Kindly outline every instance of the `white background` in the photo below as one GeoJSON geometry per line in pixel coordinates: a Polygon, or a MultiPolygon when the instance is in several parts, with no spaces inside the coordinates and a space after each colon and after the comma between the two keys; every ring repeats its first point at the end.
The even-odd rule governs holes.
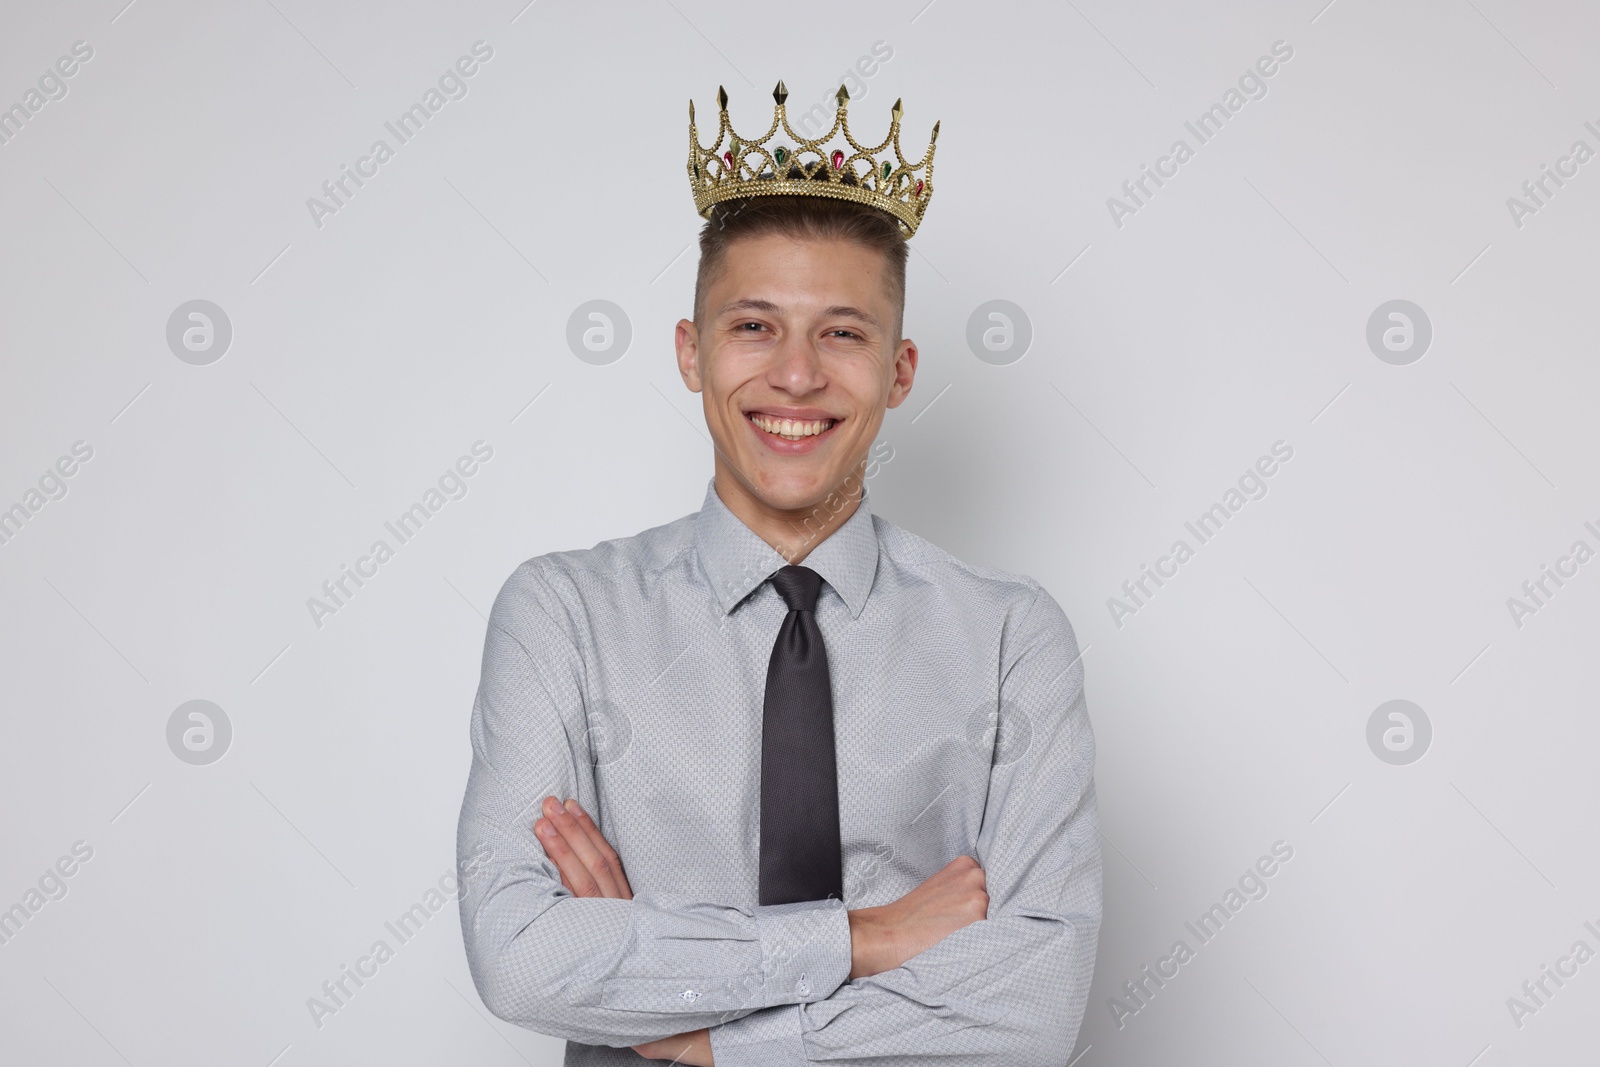
{"type": "Polygon", "coordinates": [[[16,103],[80,39],[94,54],[0,151],[0,507],[10,507],[80,439],[94,454],[1,550],[0,909],[19,902],[78,840],[94,854],[0,951],[0,1061],[21,1064],[560,1063],[561,1043],[492,1019],[471,988],[452,902],[319,1029],[305,1004],[451,868],[486,611],[517,562],[660,524],[697,508],[711,467],[701,416],[671,362],[671,326],[690,306],[697,225],[685,177],[687,99],[709,115],[722,83],[738,126],[764,129],[780,76],[798,107],[828,98],[857,58],[888,46],[851,113],[869,137],[903,96],[908,152],[942,119],[935,197],[911,258],[907,328],[924,353],[915,393],[882,430],[895,455],[871,484],[875,510],[969,561],[1036,576],[1068,610],[1085,653],[1106,853],[1106,917],[1078,1064],[1533,1064],[1571,1062],[1593,1046],[1600,962],[1589,962],[1519,1028],[1506,1001],[1600,922],[1594,698],[1600,563],[1590,562],[1518,626],[1506,601],[1600,522],[1594,300],[1600,161],[1589,163],[1517,227],[1505,201],[1600,123],[1600,10],[1577,1],[977,4],[963,0],[779,5],[686,0],[319,4],[301,0],[8,3],[0,11],[0,107],[16,103]],[[479,439],[495,449],[469,486],[320,628],[305,605],[479,439]],[[1294,458],[1135,615],[1115,622],[1106,603],[1280,439],[1294,458]],[[319,228],[306,205],[479,40],[494,49],[467,87],[319,228]],[[1278,840],[1295,854],[1225,929],[1119,1029],[1107,1000],[1171,947],[1278,840]],[[1135,214],[1115,225],[1107,204],[1279,40],[1294,57],[1135,214]],[[1392,298],[1416,302],[1433,322],[1432,347],[1410,366],[1380,362],[1365,340],[1368,315],[1392,298]],[[592,298],[625,308],[634,341],[612,365],[581,363],[564,341],[568,315],[592,298]],[[1368,716],[1397,697],[1425,709],[1434,739],[1420,762],[1390,766],[1367,747],[1368,716]],[[167,347],[167,317],[193,298],[222,306],[235,336],[219,362],[191,366],[167,347]],[[165,737],[175,707],[214,700],[232,721],[232,748],[209,767],[180,762],[165,737]],[[967,348],[967,317],[991,298],[1023,307],[1034,337],[1022,359],[996,367],[967,348]]]}

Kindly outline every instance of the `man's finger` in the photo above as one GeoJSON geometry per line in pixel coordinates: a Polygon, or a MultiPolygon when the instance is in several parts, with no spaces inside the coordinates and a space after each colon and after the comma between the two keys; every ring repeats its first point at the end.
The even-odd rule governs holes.
{"type": "MultiPolygon", "coordinates": [[[[542,816],[533,823],[531,828],[550,859],[557,864],[563,886],[576,896],[600,897],[604,895],[597,881],[548,816],[542,816]]],[[[549,801],[548,797],[543,806],[548,807],[549,801]]]]}
{"type": "Polygon", "coordinates": [[[544,807],[545,814],[555,826],[565,843],[577,855],[599,892],[593,895],[617,898],[622,896],[609,859],[601,854],[590,839],[587,831],[561,803],[554,798],[547,798],[544,807]]]}
{"type": "Polygon", "coordinates": [[[572,804],[572,812],[577,822],[584,828],[597,851],[607,859],[613,872],[621,896],[625,899],[632,899],[632,892],[619,856],[589,815],[575,799],[572,804]]]}
{"type": "Polygon", "coordinates": [[[631,1046],[633,1050],[646,1059],[670,1060],[674,1063],[696,1067],[714,1067],[714,1059],[710,1044],[709,1031],[703,1029],[631,1046]]]}
{"type": "Polygon", "coordinates": [[[548,857],[557,865],[563,883],[574,896],[585,897],[599,897],[604,895],[593,876],[549,818],[542,818],[534,823],[534,830],[548,857]]]}

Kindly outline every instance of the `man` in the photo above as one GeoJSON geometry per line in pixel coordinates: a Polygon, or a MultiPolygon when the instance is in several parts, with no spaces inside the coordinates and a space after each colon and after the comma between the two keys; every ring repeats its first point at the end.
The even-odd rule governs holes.
{"type": "Polygon", "coordinates": [[[691,123],[691,188],[705,217],[693,318],[676,325],[677,364],[688,388],[699,393],[714,446],[714,475],[699,512],[633,537],[527,560],[510,576],[492,609],[472,726],[474,757],[459,829],[463,927],[471,970],[483,1000],[500,1018],[567,1040],[566,1064],[628,1064],[654,1059],[723,1067],[832,1063],[884,1066],[1065,1064],[1072,1050],[1091,978],[1102,905],[1091,734],[1074,634],[1056,602],[1034,580],[969,566],[870,512],[864,482],[884,413],[909,395],[920,353],[902,334],[906,245],[931,197],[932,144],[915,165],[899,156],[899,103],[886,142],[866,150],[849,137],[843,89],[833,131],[808,141],[788,127],[780,82],[776,123],[795,146],[736,139],[723,104],[717,141],[703,149],[691,123]],[[825,146],[841,131],[853,155],[825,146]]]}

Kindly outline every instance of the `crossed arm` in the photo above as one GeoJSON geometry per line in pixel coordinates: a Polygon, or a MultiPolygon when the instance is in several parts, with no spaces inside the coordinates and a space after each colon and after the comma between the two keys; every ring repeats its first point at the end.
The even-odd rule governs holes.
{"type": "Polygon", "coordinates": [[[587,754],[571,740],[585,736],[584,661],[563,628],[531,597],[500,597],[491,618],[472,730],[474,758],[457,839],[463,869],[461,907],[467,954],[480,995],[497,1016],[540,1032],[582,1043],[642,1048],[647,1056],[701,1052],[688,1062],[789,1067],[818,1062],[851,1067],[908,1067],[933,1060],[970,1067],[1043,1067],[1060,1062],[1074,1042],[1091,979],[1101,911],[1100,861],[1093,782],[1094,743],[1084,706],[1076,643],[1060,609],[1043,591],[1008,621],[1000,665],[1000,729],[1023,728],[1026,750],[995,761],[972,857],[958,857],[906,896],[881,908],[846,912],[840,900],[757,907],[728,905],[653,889],[633,895],[614,851],[579,821],[577,813],[553,811],[550,794],[591,799],[596,791],[587,754]],[[528,783],[537,783],[549,826],[531,831],[528,783]]]}
{"type": "MultiPolygon", "coordinates": [[[[972,857],[961,855],[909,893],[891,904],[848,911],[851,940],[851,979],[894,969],[951,933],[986,917],[989,902],[982,869],[972,857]]],[[[619,856],[575,797],[562,802],[554,797],[545,797],[541,806],[543,816],[534,822],[533,831],[560,871],[562,884],[576,897],[599,897],[632,900],[632,892],[619,856]]],[[[701,1029],[632,1046],[642,1057],[701,1067],[713,1067],[710,1029],[701,1029]]]]}

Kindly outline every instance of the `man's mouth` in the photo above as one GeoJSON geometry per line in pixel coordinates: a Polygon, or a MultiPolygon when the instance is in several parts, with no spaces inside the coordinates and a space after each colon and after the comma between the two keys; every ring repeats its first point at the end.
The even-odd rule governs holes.
{"type": "Polygon", "coordinates": [[[798,419],[770,416],[760,412],[749,412],[746,417],[760,430],[789,441],[797,441],[805,438],[819,435],[831,429],[839,420],[830,418],[816,419],[798,419]]]}

